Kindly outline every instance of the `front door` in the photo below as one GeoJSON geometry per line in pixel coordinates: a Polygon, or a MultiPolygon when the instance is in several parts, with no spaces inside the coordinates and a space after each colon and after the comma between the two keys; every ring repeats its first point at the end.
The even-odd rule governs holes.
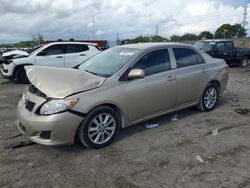
{"type": "Polygon", "coordinates": [[[136,79],[128,81],[125,85],[126,92],[127,108],[127,112],[129,116],[130,121],[135,121],[162,112],[172,109],[175,105],[176,95],[176,81],[174,76],[172,73],[168,49],[163,49],[150,52],[144,55],[131,69],[143,69],[145,73],[145,77],[141,79],[136,79]]]}
{"type": "Polygon", "coordinates": [[[65,67],[64,62],[64,58],[63,45],[54,45],[50,46],[38,53],[36,57],[36,64],[40,66],[46,66],[61,67],[65,67]]]}

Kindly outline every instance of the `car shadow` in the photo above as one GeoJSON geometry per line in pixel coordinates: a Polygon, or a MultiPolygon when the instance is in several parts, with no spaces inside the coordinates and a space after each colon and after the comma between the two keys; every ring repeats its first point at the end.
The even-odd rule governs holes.
{"type": "MultiPolygon", "coordinates": [[[[170,122],[172,124],[171,119],[174,114],[178,114],[179,121],[181,121],[187,117],[190,116],[205,113],[198,110],[194,107],[190,107],[190,108],[185,109],[171,113],[157,117],[147,121],[140,123],[134,125],[126,128],[122,129],[117,137],[114,142],[116,143],[120,142],[125,139],[138,134],[142,134],[144,131],[148,131],[149,129],[144,126],[149,123],[158,124],[161,126],[169,126],[170,122]]],[[[75,152],[79,153],[87,151],[85,147],[83,146],[78,142],[77,141],[74,145],[68,146],[61,146],[53,147],[62,152],[67,152],[65,153],[71,152],[75,152]]],[[[227,104],[231,103],[225,99],[221,98],[218,102],[216,108],[217,109],[218,109],[227,104]]],[[[171,129],[174,129],[176,127],[171,126],[171,129]]],[[[89,149],[92,150],[94,149],[89,149]]]]}

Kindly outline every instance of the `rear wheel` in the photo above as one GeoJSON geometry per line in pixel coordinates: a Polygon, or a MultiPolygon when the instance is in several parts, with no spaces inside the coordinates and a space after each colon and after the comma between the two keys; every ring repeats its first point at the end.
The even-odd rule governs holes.
{"type": "Polygon", "coordinates": [[[246,57],[244,57],[241,61],[240,66],[243,67],[247,67],[248,65],[248,61],[250,60],[246,57]]]}
{"type": "Polygon", "coordinates": [[[199,104],[198,107],[201,111],[205,111],[205,112],[213,110],[216,105],[216,104],[218,100],[218,85],[213,83],[210,83],[206,88],[203,93],[199,104]]]}
{"type": "Polygon", "coordinates": [[[87,147],[96,148],[100,148],[104,147],[108,145],[114,140],[118,133],[120,129],[120,122],[118,114],[115,110],[107,106],[100,106],[92,111],[88,114],[85,120],[80,127],[78,133],[78,137],[81,143],[87,147]]]}
{"type": "Polygon", "coordinates": [[[27,77],[26,72],[24,68],[25,67],[23,67],[19,68],[16,72],[15,77],[19,83],[25,84],[29,83],[29,81],[27,77]]]}

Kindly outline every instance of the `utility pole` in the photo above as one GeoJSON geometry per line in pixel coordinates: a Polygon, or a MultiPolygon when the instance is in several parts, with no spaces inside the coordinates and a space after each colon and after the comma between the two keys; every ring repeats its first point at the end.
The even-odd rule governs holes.
{"type": "Polygon", "coordinates": [[[116,44],[119,45],[119,33],[117,31],[116,38],[116,44]]]}
{"type": "Polygon", "coordinates": [[[243,16],[243,20],[242,25],[245,30],[247,28],[245,28],[248,23],[246,19],[247,13],[247,5],[244,10],[243,16]]]}
{"type": "Polygon", "coordinates": [[[159,28],[158,29],[158,25],[157,23],[156,30],[156,36],[158,36],[159,28]]]}

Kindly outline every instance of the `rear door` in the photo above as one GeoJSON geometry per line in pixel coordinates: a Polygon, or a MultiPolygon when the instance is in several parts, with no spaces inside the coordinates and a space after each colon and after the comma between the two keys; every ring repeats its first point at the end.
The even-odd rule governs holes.
{"type": "Polygon", "coordinates": [[[63,45],[61,44],[55,44],[57,45],[53,45],[46,48],[37,54],[36,59],[36,64],[40,66],[47,66],[60,67],[64,67],[64,58],[63,45]]]}
{"type": "Polygon", "coordinates": [[[84,61],[89,58],[87,51],[88,53],[89,48],[88,45],[80,44],[66,44],[65,47],[65,67],[70,68],[72,68],[78,65],[84,61]]]}
{"type": "Polygon", "coordinates": [[[129,116],[130,121],[134,121],[140,119],[145,118],[151,115],[157,114],[174,108],[176,96],[176,81],[172,74],[170,59],[168,49],[162,49],[149,52],[142,57],[130,69],[143,69],[145,73],[145,77],[141,79],[136,79],[127,81],[125,85],[127,102],[127,112],[129,116]]]}
{"type": "Polygon", "coordinates": [[[199,99],[207,82],[207,74],[205,70],[205,62],[201,56],[192,49],[188,48],[173,48],[173,52],[175,57],[177,67],[175,71],[175,74],[177,86],[177,89],[176,108],[192,104],[193,103],[199,101],[199,99]]]}

